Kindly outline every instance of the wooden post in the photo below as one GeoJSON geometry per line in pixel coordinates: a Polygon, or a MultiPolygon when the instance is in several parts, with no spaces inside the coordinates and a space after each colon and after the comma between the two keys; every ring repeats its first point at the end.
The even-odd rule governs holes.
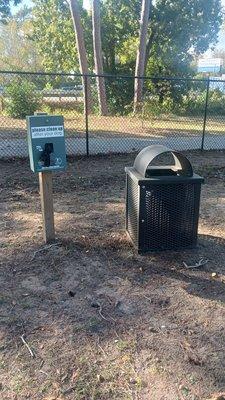
{"type": "Polygon", "coordinates": [[[52,175],[52,172],[48,171],[50,172],[40,172],[39,175],[40,194],[41,198],[41,204],[43,220],[43,232],[45,244],[55,240],[54,216],[53,201],[52,175]]]}

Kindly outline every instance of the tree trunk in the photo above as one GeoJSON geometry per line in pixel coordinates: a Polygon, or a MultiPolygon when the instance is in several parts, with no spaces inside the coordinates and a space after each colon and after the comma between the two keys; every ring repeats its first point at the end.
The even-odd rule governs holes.
{"type": "Polygon", "coordinates": [[[83,93],[84,99],[87,97],[85,103],[85,113],[90,113],[91,109],[91,89],[90,80],[88,77],[86,81],[87,89],[85,92],[85,80],[84,75],[87,75],[89,73],[88,68],[88,64],[86,50],[85,46],[84,37],[79,10],[79,5],[77,0],[70,0],[69,2],[71,14],[72,17],[75,34],[78,54],[80,69],[81,75],[82,73],[83,93]],[[87,96],[86,96],[86,92],[87,92],[87,96]]]}
{"type": "MultiPolygon", "coordinates": [[[[144,73],[146,53],[146,45],[148,25],[150,8],[151,0],[142,0],[142,6],[140,24],[139,45],[137,53],[136,63],[135,76],[139,77],[143,77],[144,73]]],[[[135,79],[134,94],[134,112],[137,112],[140,108],[140,104],[142,100],[143,84],[143,79],[139,79],[135,79]]]]}
{"type": "MultiPolygon", "coordinates": [[[[103,75],[103,63],[102,50],[101,37],[100,14],[100,0],[92,0],[92,15],[93,37],[94,56],[95,64],[95,71],[96,75],[103,75]]],[[[106,96],[105,81],[104,77],[96,77],[97,83],[98,96],[100,115],[108,115],[107,101],[106,96]]]]}
{"type": "Polygon", "coordinates": [[[147,42],[146,49],[145,62],[144,71],[144,75],[146,75],[146,73],[147,65],[150,54],[151,49],[154,39],[154,34],[152,31],[147,42]]]}

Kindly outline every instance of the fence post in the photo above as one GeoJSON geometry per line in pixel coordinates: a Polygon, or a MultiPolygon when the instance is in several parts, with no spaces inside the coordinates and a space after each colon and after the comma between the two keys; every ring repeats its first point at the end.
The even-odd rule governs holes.
{"type": "Polygon", "coordinates": [[[207,85],[206,92],[205,109],[204,116],[203,129],[202,136],[201,151],[205,150],[204,149],[205,136],[206,126],[207,119],[208,105],[209,93],[210,83],[210,79],[208,76],[207,85]]]}
{"type": "Polygon", "coordinates": [[[84,110],[85,118],[85,122],[86,140],[86,155],[89,156],[89,130],[88,121],[89,123],[88,116],[88,97],[87,80],[87,75],[84,76],[84,81],[85,89],[84,87],[85,99],[84,110]]]}

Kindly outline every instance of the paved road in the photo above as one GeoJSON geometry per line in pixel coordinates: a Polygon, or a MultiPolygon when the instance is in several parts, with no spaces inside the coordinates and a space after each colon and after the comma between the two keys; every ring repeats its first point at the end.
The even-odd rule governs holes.
{"type": "MultiPolygon", "coordinates": [[[[145,147],[152,144],[163,144],[171,148],[178,150],[188,150],[199,149],[201,146],[201,138],[197,136],[185,137],[179,136],[181,137],[149,138],[131,138],[118,137],[109,138],[111,137],[89,138],[89,150],[90,154],[96,154],[103,153],[101,154],[116,153],[128,153],[140,150],[145,147]]],[[[28,154],[26,139],[5,139],[0,141],[0,158],[26,157],[28,154]]],[[[67,138],[66,141],[67,155],[86,155],[86,140],[83,138],[67,138]]],[[[225,135],[207,135],[205,139],[205,144],[204,148],[207,150],[214,149],[225,149],[225,135]]]]}

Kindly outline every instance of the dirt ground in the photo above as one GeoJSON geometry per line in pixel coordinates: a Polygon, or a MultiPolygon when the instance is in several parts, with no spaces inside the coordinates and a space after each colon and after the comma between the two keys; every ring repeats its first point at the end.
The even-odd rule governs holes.
{"type": "Polygon", "coordinates": [[[57,239],[54,245],[44,245],[42,241],[42,227],[37,176],[29,170],[28,161],[0,162],[1,259],[0,300],[1,311],[0,378],[0,397],[4,400],[170,400],[191,400],[224,399],[215,393],[225,392],[225,185],[225,152],[188,153],[196,171],[205,177],[202,195],[198,248],[181,252],[168,252],[139,256],[128,239],[124,230],[125,167],[133,164],[134,155],[100,157],[70,160],[66,173],[54,175],[55,218],[57,239]],[[192,266],[202,258],[210,260],[204,267],[188,270],[182,262],[192,266]]]}

